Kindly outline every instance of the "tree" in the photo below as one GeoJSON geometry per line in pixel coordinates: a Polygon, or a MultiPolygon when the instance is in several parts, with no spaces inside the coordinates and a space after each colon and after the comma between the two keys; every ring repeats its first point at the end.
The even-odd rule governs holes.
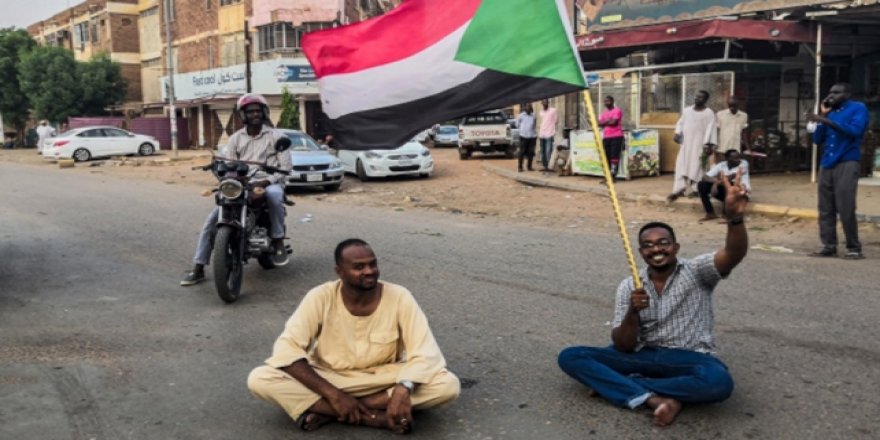
{"type": "Polygon", "coordinates": [[[55,123],[67,120],[71,116],[79,114],[80,100],[82,95],[80,81],[78,75],[77,63],[69,50],[60,47],[42,46],[36,48],[22,57],[19,69],[19,79],[22,89],[30,101],[38,119],[46,119],[55,123]]]}
{"type": "Polygon", "coordinates": [[[24,29],[0,29],[0,112],[5,123],[15,127],[19,135],[17,139],[24,139],[24,128],[29,116],[30,104],[26,95],[22,90],[18,75],[20,60],[23,55],[36,47],[36,43],[24,29]]]}
{"type": "Polygon", "coordinates": [[[105,115],[107,107],[121,104],[125,99],[127,92],[127,84],[122,75],[120,65],[112,61],[106,53],[100,53],[87,62],[78,63],[78,73],[81,83],[81,103],[80,108],[83,114],[87,116],[105,115]]]}
{"type": "Polygon", "coordinates": [[[282,92],[281,107],[281,114],[279,118],[277,126],[280,128],[300,129],[299,112],[299,105],[293,98],[286,87],[284,87],[282,92]]]}

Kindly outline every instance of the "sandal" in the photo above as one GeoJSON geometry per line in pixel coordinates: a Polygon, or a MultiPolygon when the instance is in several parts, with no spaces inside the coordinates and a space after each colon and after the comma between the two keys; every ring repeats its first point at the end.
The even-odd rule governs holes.
{"type": "Polygon", "coordinates": [[[301,414],[299,418],[296,419],[297,426],[302,430],[308,432],[314,431],[327,424],[331,423],[335,420],[333,417],[307,411],[301,414]]]}

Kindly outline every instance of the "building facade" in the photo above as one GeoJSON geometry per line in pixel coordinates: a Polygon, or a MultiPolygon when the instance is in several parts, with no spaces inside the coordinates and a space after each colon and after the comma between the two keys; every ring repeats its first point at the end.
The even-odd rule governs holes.
{"type": "Polygon", "coordinates": [[[138,0],[88,0],[27,27],[27,31],[39,44],[65,47],[72,51],[77,61],[87,61],[97,54],[104,53],[121,66],[121,72],[128,85],[127,95],[124,109],[139,110],[143,99],[141,75],[141,51],[138,27],[138,0]]]}

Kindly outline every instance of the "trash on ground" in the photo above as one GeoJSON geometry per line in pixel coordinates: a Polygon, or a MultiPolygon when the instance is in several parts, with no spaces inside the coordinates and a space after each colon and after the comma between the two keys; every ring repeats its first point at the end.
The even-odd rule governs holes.
{"type": "Polygon", "coordinates": [[[781,253],[794,253],[793,250],[782,246],[774,245],[761,244],[758,244],[751,246],[751,249],[756,250],[761,250],[770,252],[781,253]]]}

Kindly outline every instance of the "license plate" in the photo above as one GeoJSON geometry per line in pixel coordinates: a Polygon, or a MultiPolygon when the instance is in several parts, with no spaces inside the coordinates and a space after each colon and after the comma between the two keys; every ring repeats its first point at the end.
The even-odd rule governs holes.
{"type": "Polygon", "coordinates": [[[479,145],[482,146],[486,147],[491,146],[491,142],[480,142],[479,145]]]}
{"type": "Polygon", "coordinates": [[[310,174],[306,175],[306,181],[309,182],[316,182],[323,181],[323,176],[320,174],[310,174]]]}
{"type": "Polygon", "coordinates": [[[413,161],[409,160],[403,160],[399,161],[399,163],[400,166],[409,166],[413,164],[413,161]]]}

